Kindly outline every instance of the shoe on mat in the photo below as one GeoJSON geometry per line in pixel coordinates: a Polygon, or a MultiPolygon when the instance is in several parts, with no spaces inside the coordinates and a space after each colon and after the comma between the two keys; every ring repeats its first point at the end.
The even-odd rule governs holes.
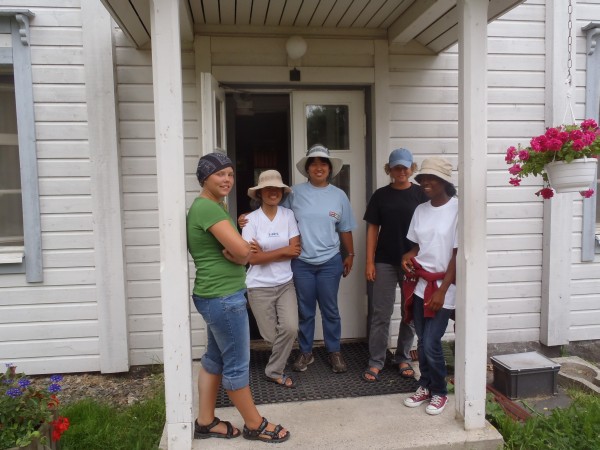
{"type": "Polygon", "coordinates": [[[428,406],[426,408],[426,413],[432,415],[437,415],[442,413],[448,401],[448,397],[445,395],[433,395],[428,406]]]}
{"type": "Polygon", "coordinates": [[[409,397],[404,400],[404,405],[408,407],[417,407],[429,400],[430,400],[431,396],[429,390],[420,386],[419,386],[417,390],[413,395],[409,397]]]}
{"type": "Polygon", "coordinates": [[[295,380],[290,376],[284,373],[280,378],[273,378],[265,375],[265,379],[269,382],[271,382],[285,388],[296,388],[297,384],[295,380]]]}
{"type": "Polygon", "coordinates": [[[406,362],[401,362],[398,366],[399,373],[402,378],[409,379],[413,379],[415,376],[415,372],[413,368],[410,363],[406,362]],[[407,365],[405,367],[401,367],[403,363],[407,365]],[[408,372],[413,372],[410,374],[406,373],[408,372]]]}
{"type": "Polygon", "coordinates": [[[380,381],[380,377],[379,373],[381,372],[376,372],[370,368],[368,368],[362,373],[361,378],[365,381],[371,383],[380,381]],[[372,379],[368,378],[368,376],[370,376],[374,378],[372,379]]]}
{"type": "Polygon", "coordinates": [[[331,365],[333,373],[343,373],[347,371],[347,366],[341,353],[342,352],[330,352],[329,355],[329,361],[331,365]]]}
{"type": "Polygon", "coordinates": [[[312,353],[303,353],[301,352],[296,359],[292,366],[292,370],[299,372],[303,372],[307,370],[307,366],[314,362],[314,358],[312,353]]]}
{"type": "Polygon", "coordinates": [[[234,428],[230,422],[226,421],[222,421],[216,416],[213,421],[209,425],[203,426],[198,424],[197,420],[194,421],[194,439],[205,439],[213,437],[218,438],[231,439],[239,437],[242,433],[238,429],[234,428]],[[221,422],[225,424],[227,431],[225,434],[217,432],[210,431],[221,422]]]}
{"type": "Polygon", "coordinates": [[[249,430],[245,424],[243,430],[243,437],[248,440],[257,440],[270,443],[276,443],[283,442],[289,439],[291,434],[288,430],[283,437],[279,437],[279,434],[283,428],[281,425],[277,425],[273,431],[266,430],[267,425],[269,423],[267,419],[263,417],[262,424],[255,430],[249,430]]]}

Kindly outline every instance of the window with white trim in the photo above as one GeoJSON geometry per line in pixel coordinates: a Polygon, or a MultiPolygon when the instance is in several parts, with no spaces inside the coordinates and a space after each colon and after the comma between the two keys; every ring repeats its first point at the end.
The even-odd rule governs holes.
{"type": "Polygon", "coordinates": [[[41,226],[37,164],[30,47],[29,46],[29,21],[34,15],[30,10],[0,7],[0,261],[0,274],[13,273],[25,273],[27,282],[39,282],[43,280],[41,241],[41,226]]]}

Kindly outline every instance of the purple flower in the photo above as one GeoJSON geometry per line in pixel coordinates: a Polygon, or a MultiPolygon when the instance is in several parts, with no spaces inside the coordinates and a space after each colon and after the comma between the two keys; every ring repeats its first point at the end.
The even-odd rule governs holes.
{"type": "Polygon", "coordinates": [[[22,395],[22,391],[18,388],[11,388],[6,391],[6,395],[14,399],[15,398],[19,397],[22,395]]]}
{"type": "Polygon", "coordinates": [[[64,376],[56,374],[58,375],[52,375],[50,378],[50,380],[54,383],[55,383],[59,382],[63,380],[63,377],[64,376]]]}
{"type": "Polygon", "coordinates": [[[53,383],[48,387],[48,391],[52,393],[56,393],[60,391],[62,389],[60,385],[53,383]]]}
{"type": "Polygon", "coordinates": [[[31,385],[31,381],[28,379],[23,379],[25,378],[18,380],[18,383],[21,388],[25,388],[30,385],[31,385]]]}
{"type": "Polygon", "coordinates": [[[2,383],[8,385],[13,384],[13,380],[10,378],[3,378],[2,381],[2,383]]]}
{"type": "Polygon", "coordinates": [[[16,367],[12,364],[14,363],[5,363],[6,368],[9,368],[16,367]]]}

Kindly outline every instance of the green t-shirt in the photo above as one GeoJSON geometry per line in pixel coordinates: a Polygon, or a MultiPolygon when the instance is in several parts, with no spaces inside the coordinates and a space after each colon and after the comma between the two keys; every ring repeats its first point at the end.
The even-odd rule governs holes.
{"type": "Polygon", "coordinates": [[[226,296],[245,288],[245,266],[230,262],[221,254],[224,247],[208,230],[213,225],[227,219],[235,229],[234,222],[222,205],[201,197],[197,197],[188,211],[187,220],[187,242],[188,250],[194,261],[196,269],[195,283],[193,293],[203,298],[212,298],[226,296]]]}

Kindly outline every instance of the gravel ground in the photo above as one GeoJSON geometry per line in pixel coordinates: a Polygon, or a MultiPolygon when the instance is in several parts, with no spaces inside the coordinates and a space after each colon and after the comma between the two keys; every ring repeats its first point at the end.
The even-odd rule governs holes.
{"type": "MultiPolygon", "coordinates": [[[[58,398],[63,405],[89,398],[121,407],[136,403],[149,397],[163,382],[161,374],[157,367],[138,366],[125,373],[111,374],[88,373],[68,374],[63,375],[63,379],[60,383],[62,389],[58,394],[58,398]]],[[[48,382],[48,376],[32,377],[35,384],[46,386],[48,382]]]]}

